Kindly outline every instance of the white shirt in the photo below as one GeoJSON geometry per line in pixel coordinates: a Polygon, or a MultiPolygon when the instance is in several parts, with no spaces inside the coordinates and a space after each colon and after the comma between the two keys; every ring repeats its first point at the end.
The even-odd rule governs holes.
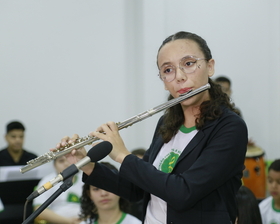
{"type": "MultiPolygon", "coordinates": [[[[182,125],[177,134],[167,143],[163,145],[154,162],[153,165],[159,170],[166,173],[171,173],[179,157],[184,149],[189,143],[198,131],[194,128],[196,127],[191,128],[187,128],[182,125]]],[[[144,224],[165,224],[167,219],[166,214],[167,216],[167,205],[165,201],[151,194],[151,199],[148,204],[146,212],[145,220],[144,224]]]]}
{"type": "Polygon", "coordinates": [[[271,196],[267,198],[260,202],[259,206],[262,219],[263,224],[280,224],[280,210],[275,209],[273,202],[274,204],[273,197],[271,196]]]}
{"type": "MultiPolygon", "coordinates": [[[[142,222],[140,220],[133,216],[129,214],[123,213],[123,215],[121,219],[121,220],[118,221],[117,224],[141,224],[142,222]]],[[[89,222],[82,221],[82,222],[79,223],[81,224],[88,224],[89,222]]],[[[94,224],[94,220],[93,222],[90,224],[94,224]]]]}
{"type": "MultiPolygon", "coordinates": [[[[61,216],[68,217],[73,217],[76,216],[77,218],[80,211],[80,205],[79,200],[82,194],[82,187],[84,183],[82,181],[82,172],[80,171],[75,177],[73,185],[68,189],[64,192],[60,194],[58,198],[57,198],[47,207],[56,213],[61,216]]],[[[62,183],[62,182],[56,185],[33,200],[33,206],[37,206],[43,204],[59,187],[62,183]]],[[[52,179],[56,177],[58,175],[54,172],[50,174],[49,174],[41,180],[38,184],[39,187],[50,181],[52,179]]]]}

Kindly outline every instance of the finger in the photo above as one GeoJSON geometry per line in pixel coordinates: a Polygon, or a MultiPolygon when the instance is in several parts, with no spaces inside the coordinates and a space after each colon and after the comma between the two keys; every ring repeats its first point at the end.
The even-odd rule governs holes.
{"type": "Polygon", "coordinates": [[[107,124],[103,124],[95,130],[97,131],[95,132],[105,132],[104,128],[107,129],[105,128],[109,126],[107,124]]]}
{"type": "Polygon", "coordinates": [[[76,154],[77,150],[75,149],[74,148],[71,152],[72,155],[74,156],[76,154]]]}
{"type": "Polygon", "coordinates": [[[100,137],[100,135],[97,136],[96,133],[102,133],[102,135],[104,135],[110,131],[111,131],[107,124],[102,124],[101,126],[96,129],[97,130],[90,133],[89,132],[89,136],[93,136],[100,137]]]}
{"type": "Polygon", "coordinates": [[[68,143],[70,144],[74,142],[76,142],[76,141],[79,137],[79,135],[78,134],[74,134],[71,139],[69,139],[68,143]]]}
{"type": "Polygon", "coordinates": [[[59,145],[63,147],[64,146],[67,144],[70,139],[70,137],[68,136],[66,136],[62,138],[60,143],[57,144],[57,148],[60,148],[58,147],[59,145]]]}
{"type": "Polygon", "coordinates": [[[106,136],[106,134],[104,132],[100,133],[102,132],[98,132],[94,131],[94,132],[89,133],[89,136],[96,137],[102,140],[107,141],[108,136],[106,136]]]}
{"type": "Polygon", "coordinates": [[[50,151],[56,151],[58,149],[56,148],[51,148],[50,151]]]}
{"type": "Polygon", "coordinates": [[[113,131],[118,131],[118,127],[116,123],[112,121],[108,121],[110,122],[107,122],[108,127],[113,131]]]}

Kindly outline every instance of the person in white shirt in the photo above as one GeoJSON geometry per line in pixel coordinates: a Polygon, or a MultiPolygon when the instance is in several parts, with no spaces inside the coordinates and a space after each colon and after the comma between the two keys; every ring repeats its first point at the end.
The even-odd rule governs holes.
{"type": "MultiPolygon", "coordinates": [[[[82,188],[83,184],[82,179],[82,173],[80,172],[73,177],[73,185],[66,191],[59,195],[59,197],[54,200],[35,220],[44,220],[48,223],[57,224],[77,224],[81,222],[78,217],[80,209],[80,198],[82,194],[82,188]]],[[[56,172],[53,172],[46,176],[39,182],[38,187],[43,185],[55,177],[70,165],[64,156],[58,158],[54,161],[54,165],[56,172]]],[[[60,184],[58,184],[53,187],[39,196],[33,200],[33,206],[35,210],[41,205],[59,188],[60,184]]]]}
{"type": "Polygon", "coordinates": [[[268,182],[267,185],[270,196],[260,202],[259,206],[262,218],[262,220],[263,224],[280,224],[280,159],[278,159],[271,163],[271,164],[268,169],[268,173],[267,178],[268,182]]]}
{"type": "MultiPolygon", "coordinates": [[[[101,224],[105,223],[128,224],[141,224],[141,221],[132,215],[128,214],[129,208],[130,205],[128,201],[112,193],[99,188],[88,184],[84,184],[82,197],[81,198],[81,211],[80,218],[85,220],[79,224],[101,224]]],[[[100,162],[115,172],[119,171],[112,164],[105,162],[100,162]]]]}

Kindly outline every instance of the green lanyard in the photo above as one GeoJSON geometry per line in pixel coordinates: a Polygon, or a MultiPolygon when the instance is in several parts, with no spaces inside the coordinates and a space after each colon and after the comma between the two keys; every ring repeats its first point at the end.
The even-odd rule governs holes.
{"type": "MultiPolygon", "coordinates": [[[[121,217],[116,224],[121,224],[121,223],[124,219],[126,217],[126,213],[122,212],[122,216],[121,217]]],[[[97,220],[93,222],[95,223],[93,224],[98,224],[98,220],[97,220]]]]}

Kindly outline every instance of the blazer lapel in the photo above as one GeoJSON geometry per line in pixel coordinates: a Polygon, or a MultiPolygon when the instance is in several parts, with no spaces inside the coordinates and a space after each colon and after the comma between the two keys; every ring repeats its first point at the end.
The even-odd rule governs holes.
{"type": "MultiPolygon", "coordinates": [[[[208,121],[203,129],[199,131],[198,132],[190,142],[185,148],[179,157],[176,163],[177,164],[183,159],[190,153],[194,150],[196,146],[200,143],[205,136],[205,135],[204,131],[212,126],[217,122],[215,121],[208,121]]],[[[200,150],[202,150],[201,148],[200,150]]]]}
{"type": "Polygon", "coordinates": [[[193,151],[195,147],[199,144],[204,137],[205,136],[203,131],[199,131],[190,142],[185,148],[179,157],[176,163],[177,164],[192,151],[193,151]]]}

